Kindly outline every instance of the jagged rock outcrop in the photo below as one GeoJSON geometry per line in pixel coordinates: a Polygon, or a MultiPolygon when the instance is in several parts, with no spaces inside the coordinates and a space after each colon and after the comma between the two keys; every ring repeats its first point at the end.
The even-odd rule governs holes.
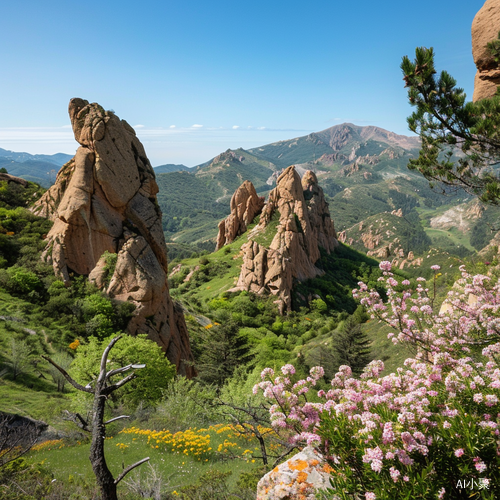
{"type": "Polygon", "coordinates": [[[231,243],[236,237],[242,234],[247,230],[247,226],[251,223],[256,215],[260,214],[264,205],[264,197],[258,196],[254,186],[250,181],[246,180],[235,192],[231,199],[230,205],[231,211],[230,215],[219,223],[219,233],[218,233],[216,250],[227,244],[231,243]]]}
{"type": "Polygon", "coordinates": [[[119,300],[132,302],[137,308],[128,326],[129,334],[145,333],[162,347],[170,361],[176,364],[179,372],[190,376],[194,375],[193,367],[184,362],[192,360],[187,330],[182,312],[170,298],[167,281],[167,250],[162,228],[161,214],[156,197],[158,190],[154,173],[143,147],[134,130],[125,120],[120,120],[112,111],[106,111],[98,104],[75,98],[70,101],[69,113],[75,137],[80,144],[75,157],[62,168],[57,177],[55,185],[48,190],[34,208],[34,212],[52,219],[55,223],[47,236],[47,248],[43,256],[53,263],[55,273],[68,283],[72,274],[86,275],[103,289],[108,281],[107,294],[119,300]],[[105,251],[117,255],[116,264],[111,271],[107,268],[105,251]]]}
{"type": "Polygon", "coordinates": [[[333,222],[330,217],[329,208],[322,189],[319,185],[316,174],[312,171],[307,171],[302,178],[302,187],[308,210],[309,218],[313,232],[317,240],[319,246],[325,249],[330,254],[338,244],[337,236],[335,231],[333,222]]]}
{"type": "Polygon", "coordinates": [[[315,266],[320,257],[320,245],[329,253],[338,245],[334,228],[322,190],[319,186],[315,173],[307,171],[302,182],[294,166],[289,166],[278,179],[276,188],[271,191],[268,201],[262,211],[259,223],[248,236],[250,241],[242,247],[243,255],[243,263],[236,289],[250,290],[260,294],[266,290],[278,297],[277,302],[282,313],[291,309],[291,293],[294,279],[301,281],[321,275],[322,271],[315,266]]]}
{"type": "Polygon", "coordinates": [[[476,15],[472,24],[472,45],[473,55],[477,70],[475,81],[473,99],[475,101],[491,97],[496,93],[497,87],[500,83],[500,67],[495,61],[487,47],[488,43],[496,39],[500,30],[500,0],[486,0],[483,6],[476,15]]]}
{"type": "Polygon", "coordinates": [[[0,181],[14,182],[14,183],[22,185],[23,187],[27,187],[29,182],[24,179],[5,173],[0,172],[0,181]]]}
{"type": "Polygon", "coordinates": [[[468,232],[475,224],[477,220],[481,218],[485,208],[480,202],[471,203],[458,205],[435,217],[431,218],[430,222],[430,226],[435,229],[448,230],[452,228],[455,228],[464,233],[468,232]]]}

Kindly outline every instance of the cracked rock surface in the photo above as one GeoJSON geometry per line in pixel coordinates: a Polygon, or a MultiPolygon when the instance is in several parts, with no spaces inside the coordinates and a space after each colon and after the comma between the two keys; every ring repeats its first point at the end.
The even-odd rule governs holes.
{"type": "Polygon", "coordinates": [[[176,306],[170,296],[167,282],[168,266],[166,245],[162,229],[161,214],[156,197],[158,190],[153,169],[134,130],[125,120],[120,120],[112,111],[106,111],[98,104],[74,97],[69,104],[69,113],[75,138],[80,144],[74,158],[61,168],[54,185],[44,195],[33,209],[36,214],[50,218],[55,222],[48,236],[44,258],[52,263],[56,274],[68,283],[72,274],[86,275],[113,298],[134,303],[136,309],[127,329],[131,335],[145,333],[162,347],[170,361],[176,365],[179,373],[194,376],[194,367],[184,362],[192,360],[188,334],[182,310],[176,306]],[[106,280],[105,252],[117,254],[117,261],[110,280],[106,280]]]}
{"type": "Polygon", "coordinates": [[[474,85],[473,101],[477,101],[486,98],[490,98],[495,95],[497,88],[500,84],[500,68],[487,47],[487,44],[497,39],[500,29],[500,0],[486,0],[483,6],[476,15],[472,24],[472,48],[473,56],[477,69],[474,85]]]}
{"type": "Polygon", "coordinates": [[[303,281],[324,273],[314,265],[320,259],[320,246],[329,254],[339,245],[326,200],[313,171],[305,171],[302,181],[294,166],[289,166],[278,178],[276,188],[272,190],[260,216],[260,222],[248,235],[249,242],[242,247],[243,255],[243,263],[236,289],[262,293],[266,291],[277,296],[277,302],[281,313],[291,310],[292,302],[291,294],[294,280],[303,281]]]}

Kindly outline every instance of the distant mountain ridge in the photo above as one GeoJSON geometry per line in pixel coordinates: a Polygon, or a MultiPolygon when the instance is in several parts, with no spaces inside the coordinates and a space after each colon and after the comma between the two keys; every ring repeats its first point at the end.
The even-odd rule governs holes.
{"type": "Polygon", "coordinates": [[[33,155],[25,152],[16,152],[0,148],[0,168],[5,168],[11,174],[39,184],[45,187],[49,187],[55,180],[56,175],[61,166],[68,162],[72,157],[72,155],[61,153],[50,155],[37,154],[33,155]]]}
{"type": "Polygon", "coordinates": [[[62,153],[58,153],[51,155],[37,154],[33,155],[28,153],[22,152],[16,152],[0,148],[0,157],[3,159],[10,159],[18,163],[24,163],[30,161],[40,161],[50,163],[60,167],[69,161],[73,156],[68,154],[62,153]]]}
{"type": "MultiPolygon", "coordinates": [[[[228,149],[210,160],[195,167],[188,172],[175,172],[156,175],[160,187],[159,202],[163,212],[164,228],[168,237],[177,243],[190,243],[203,244],[216,236],[218,222],[229,214],[229,201],[236,189],[246,180],[251,182],[260,196],[265,196],[275,185],[280,174],[291,165],[295,165],[297,171],[301,176],[308,170],[314,171],[318,176],[326,194],[331,198],[348,187],[367,184],[374,185],[392,178],[422,178],[417,174],[406,169],[408,159],[417,157],[420,145],[419,137],[402,136],[375,126],[363,127],[345,123],[318,132],[249,149],[228,149]],[[193,189],[198,194],[193,197],[193,189]]],[[[350,216],[344,217],[342,212],[339,227],[349,227],[359,220],[350,216]]],[[[386,203],[374,203],[371,197],[366,204],[395,208],[386,203]]],[[[333,208],[332,214],[334,218],[338,217],[333,208]]],[[[345,212],[345,201],[341,208],[345,212]]],[[[377,212],[370,211],[369,216],[377,212]]],[[[366,197],[366,190],[361,194],[366,197]]]]}
{"type": "Polygon", "coordinates": [[[182,164],[163,164],[165,165],[160,165],[156,167],[154,167],[155,174],[166,173],[182,171],[189,171],[192,169],[182,164]]]}

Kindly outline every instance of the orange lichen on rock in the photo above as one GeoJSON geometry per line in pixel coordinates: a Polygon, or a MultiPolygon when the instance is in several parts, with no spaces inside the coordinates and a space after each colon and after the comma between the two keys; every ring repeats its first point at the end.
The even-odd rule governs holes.
{"type": "Polygon", "coordinates": [[[325,463],[321,469],[323,471],[326,473],[331,474],[329,473],[335,472],[334,470],[329,464],[325,463]]]}
{"type": "Polygon", "coordinates": [[[308,473],[306,472],[299,472],[299,473],[297,476],[296,481],[299,483],[303,483],[307,481],[308,477],[308,473]]]}
{"type": "Polygon", "coordinates": [[[294,460],[293,463],[290,459],[287,466],[292,470],[303,471],[308,468],[309,463],[308,465],[307,461],[303,460],[294,460]]]}
{"type": "Polygon", "coordinates": [[[311,447],[306,447],[305,449],[280,465],[264,476],[258,483],[257,494],[256,500],[315,500],[318,491],[327,489],[330,484],[330,476],[327,471],[327,467],[331,468],[325,462],[323,457],[315,450],[311,447]]]}

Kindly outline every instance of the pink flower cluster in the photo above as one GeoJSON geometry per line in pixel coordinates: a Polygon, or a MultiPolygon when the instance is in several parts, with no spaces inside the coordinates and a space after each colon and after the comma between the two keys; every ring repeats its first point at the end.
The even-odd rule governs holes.
{"type": "MultiPolygon", "coordinates": [[[[500,352],[500,280],[496,282],[488,276],[471,276],[461,267],[462,277],[450,293],[439,313],[434,312],[433,300],[421,279],[414,290],[407,279],[399,285],[392,273],[390,263],[384,261],[379,265],[383,272],[381,280],[386,287],[388,300],[385,304],[377,291],[371,290],[362,282],[353,293],[367,308],[371,315],[391,325],[396,331],[392,341],[411,343],[417,351],[415,358],[407,359],[395,373],[383,376],[384,363],[376,360],[367,366],[359,379],[353,378],[349,366],[342,366],[331,382],[331,389],[317,392],[320,402],[310,403],[305,397],[323,375],[322,367],[314,367],[307,379],[294,382],[289,378],[295,373],[290,364],[283,367],[281,375],[273,379],[275,373],[269,369],[262,371],[262,381],[254,387],[254,392],[263,391],[265,397],[273,401],[271,419],[274,426],[293,431],[295,440],[321,445],[334,464],[341,464],[353,451],[340,449],[331,437],[332,430],[360,444],[362,460],[377,475],[385,474],[392,483],[410,482],[414,464],[423,463],[446,443],[450,462],[455,467],[474,467],[478,473],[493,472],[500,464],[489,463],[485,457],[500,456],[500,369],[498,356],[500,352]],[[482,346],[482,358],[473,355],[477,345],[482,346]]],[[[375,493],[366,491],[365,498],[375,498],[375,493]]],[[[439,266],[432,266],[436,274],[439,266]]],[[[438,492],[443,496],[444,488],[438,492]]]]}
{"type": "MultiPolygon", "coordinates": [[[[412,290],[410,281],[404,280],[399,284],[391,271],[390,262],[381,262],[380,267],[383,271],[383,276],[378,280],[385,286],[388,300],[385,304],[377,290],[368,290],[367,285],[362,282],[358,283],[359,288],[353,290],[353,296],[369,309],[371,317],[384,321],[396,330],[391,336],[394,343],[407,342],[420,348],[419,356],[431,356],[437,353],[469,353],[472,345],[487,344],[489,353],[500,353],[500,281],[492,283],[492,277],[481,275],[470,276],[463,265],[460,269],[462,277],[457,282],[442,305],[439,312],[434,310],[434,299],[428,287],[424,287],[424,278],[418,278],[416,288],[412,290]],[[403,287],[403,292],[396,291],[397,287],[403,287]]],[[[439,270],[439,266],[430,267],[435,273],[439,270]]]]}
{"type": "Polygon", "coordinates": [[[281,368],[282,375],[275,376],[274,370],[266,367],[261,374],[262,381],[254,386],[253,390],[254,394],[263,391],[264,396],[274,402],[270,409],[272,427],[283,429],[289,429],[295,432],[294,440],[304,441],[308,444],[318,444],[322,439],[314,432],[320,421],[320,414],[323,410],[323,405],[319,403],[313,403],[307,402],[306,395],[312,387],[316,385],[317,381],[323,377],[324,371],[322,367],[315,367],[310,370],[310,375],[306,380],[302,380],[292,383],[289,376],[295,374],[295,368],[289,364],[281,368]]]}

